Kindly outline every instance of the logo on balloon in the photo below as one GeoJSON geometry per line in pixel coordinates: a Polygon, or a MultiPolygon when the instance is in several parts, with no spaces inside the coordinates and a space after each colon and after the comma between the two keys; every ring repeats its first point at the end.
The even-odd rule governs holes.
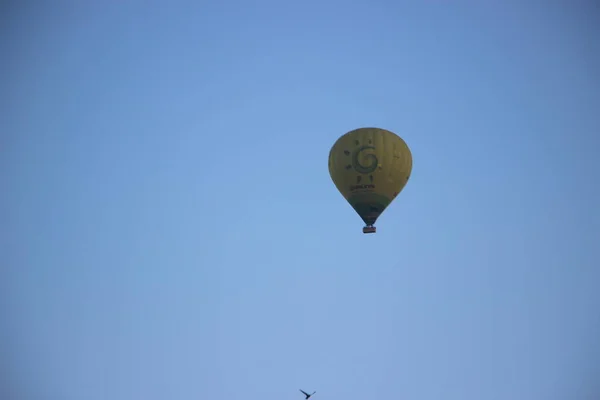
{"type": "Polygon", "coordinates": [[[364,174],[368,174],[376,170],[378,164],[378,160],[375,154],[369,154],[364,157],[368,162],[368,164],[362,164],[359,160],[359,155],[364,151],[370,149],[375,149],[375,146],[363,145],[358,148],[353,152],[352,161],[352,167],[358,172],[364,174]]]}

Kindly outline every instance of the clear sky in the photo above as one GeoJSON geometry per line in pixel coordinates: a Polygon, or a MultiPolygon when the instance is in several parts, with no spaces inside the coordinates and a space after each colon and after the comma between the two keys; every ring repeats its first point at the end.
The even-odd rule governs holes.
{"type": "Polygon", "coordinates": [[[214,400],[304,400],[298,389],[317,391],[314,400],[588,400],[600,394],[600,272],[599,161],[600,137],[600,13],[594,2],[458,1],[244,1],[214,2],[88,1],[15,3],[2,9],[0,81],[1,275],[0,383],[6,399],[53,400],[209,399],[214,400]],[[349,130],[366,126],[383,127],[403,136],[414,154],[414,167],[410,182],[378,221],[376,235],[362,235],[362,222],[332,184],[327,167],[327,154],[337,138],[349,130]]]}

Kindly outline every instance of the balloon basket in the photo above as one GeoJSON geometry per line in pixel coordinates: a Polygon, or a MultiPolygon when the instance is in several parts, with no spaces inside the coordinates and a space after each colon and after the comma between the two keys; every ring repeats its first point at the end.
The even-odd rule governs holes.
{"type": "Polygon", "coordinates": [[[363,227],[363,233],[365,234],[372,233],[376,233],[376,227],[374,226],[367,226],[363,227]]]}

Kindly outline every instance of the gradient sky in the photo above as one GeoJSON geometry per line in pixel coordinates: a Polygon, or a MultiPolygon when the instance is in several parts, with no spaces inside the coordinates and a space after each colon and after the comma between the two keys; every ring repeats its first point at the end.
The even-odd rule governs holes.
{"type": "Polygon", "coordinates": [[[237,2],[15,2],[1,11],[1,219],[1,386],[6,399],[57,400],[205,399],[304,400],[298,389],[317,391],[314,400],[559,400],[598,399],[600,368],[600,231],[598,174],[600,170],[600,12],[593,2],[425,1],[237,2]],[[411,181],[378,221],[376,235],[362,235],[362,222],[337,191],[328,174],[327,155],[336,138],[363,125],[390,129],[405,139],[414,154],[411,181]]]}

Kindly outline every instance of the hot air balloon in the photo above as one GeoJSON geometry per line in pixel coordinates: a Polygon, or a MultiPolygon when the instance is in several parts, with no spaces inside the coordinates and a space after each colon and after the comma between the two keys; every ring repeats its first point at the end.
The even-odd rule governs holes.
{"type": "Polygon", "coordinates": [[[366,224],[362,233],[376,233],[375,222],[383,212],[403,189],[410,177],[412,169],[412,155],[409,148],[402,138],[387,130],[378,128],[360,128],[346,133],[337,140],[332,147],[329,154],[329,171],[332,179],[337,188],[366,224]]]}

